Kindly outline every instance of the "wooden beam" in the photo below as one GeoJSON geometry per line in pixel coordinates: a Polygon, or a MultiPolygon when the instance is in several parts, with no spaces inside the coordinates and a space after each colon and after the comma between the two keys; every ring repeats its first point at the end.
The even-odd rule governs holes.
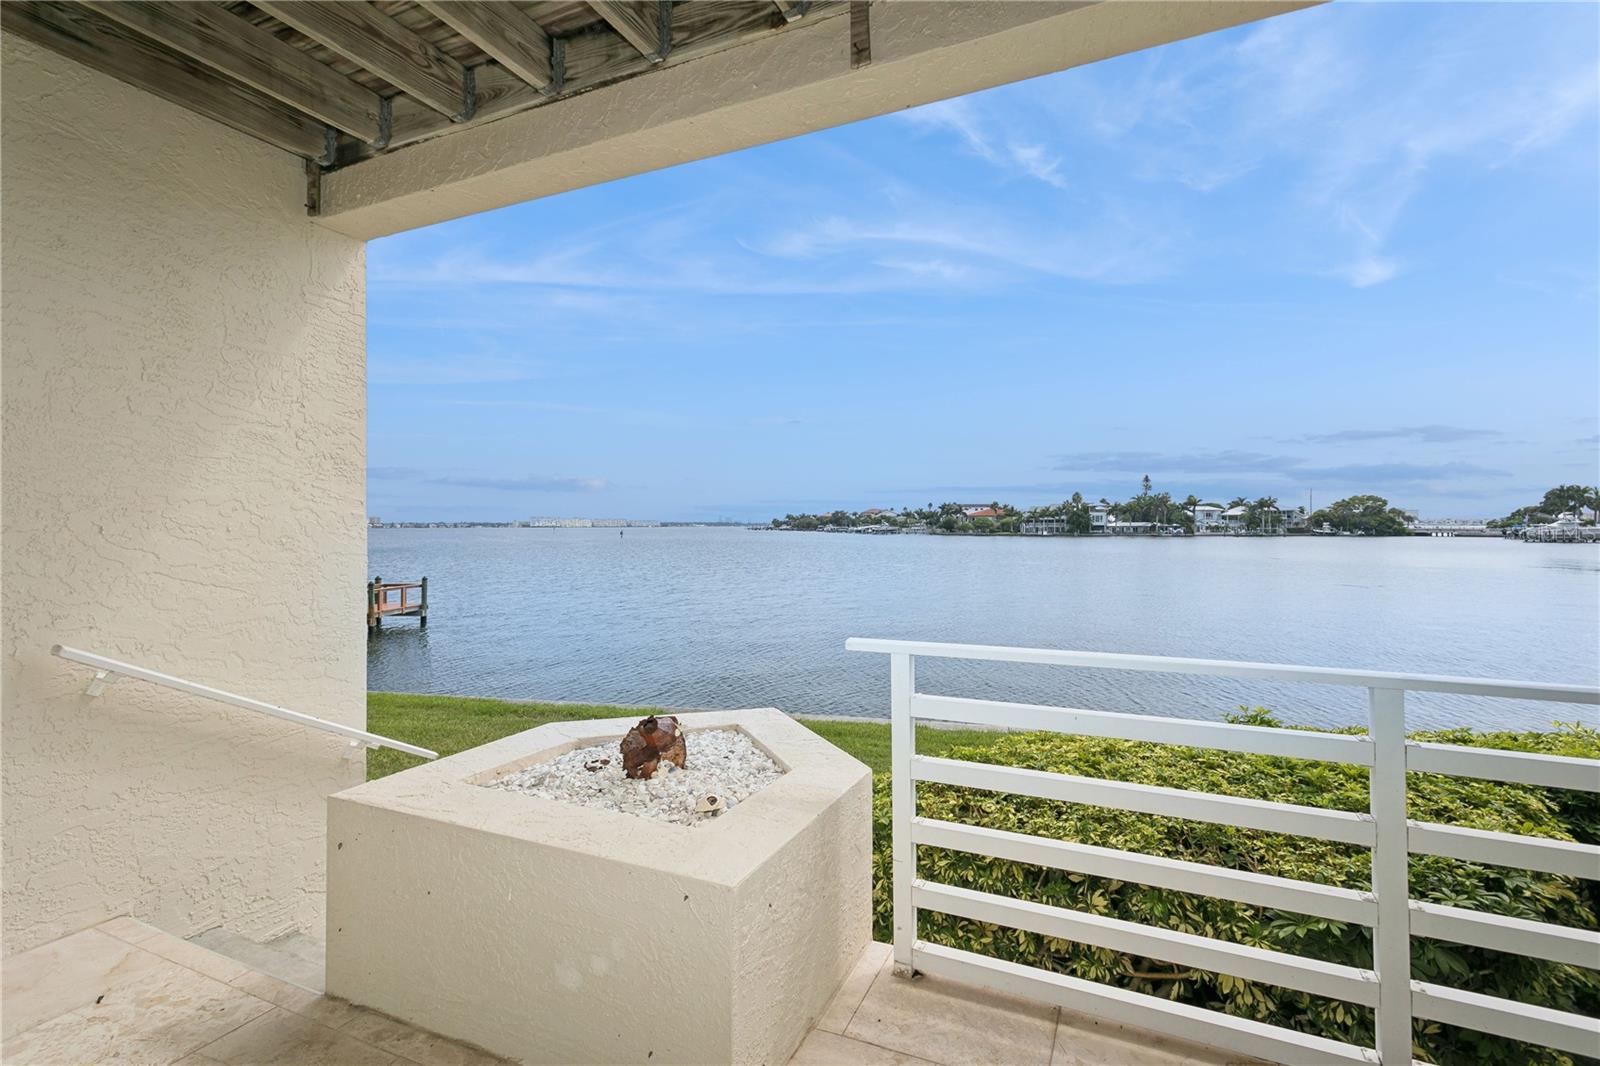
{"type": "Polygon", "coordinates": [[[850,20],[850,67],[855,69],[871,63],[871,42],[868,0],[850,0],[849,6],[850,20]]]}
{"type": "Polygon", "coordinates": [[[541,26],[512,4],[480,0],[417,0],[422,7],[491,56],[502,66],[533,87],[555,93],[560,88],[552,63],[551,39],[541,26]]]}
{"type": "Polygon", "coordinates": [[[786,22],[793,22],[804,16],[810,5],[810,0],[775,0],[775,4],[786,22]]]}
{"type": "Polygon", "coordinates": [[[658,63],[664,59],[671,46],[671,0],[588,0],[589,6],[648,61],[658,63]]]}
{"type": "MultiPolygon", "coordinates": [[[[456,124],[405,95],[394,99],[391,148],[414,143],[466,125],[483,123],[563,99],[566,95],[657,69],[620,36],[613,33],[582,33],[565,40],[561,97],[536,89],[496,63],[475,68],[475,114],[467,123],[456,124]]],[[[803,24],[791,27],[776,17],[773,8],[764,3],[683,3],[673,6],[672,49],[663,65],[670,66],[712,54],[738,44],[800,29],[847,13],[845,0],[814,0],[803,24]]],[[[347,165],[374,156],[375,149],[358,141],[345,141],[340,144],[338,166],[347,165]]]]}
{"type": "Polygon", "coordinates": [[[333,137],[330,129],[265,95],[222,76],[203,65],[169,51],[142,36],[76,5],[59,5],[23,0],[0,2],[0,24],[6,30],[93,69],[246,134],[303,157],[331,162],[333,137]]]}
{"type": "Polygon", "coordinates": [[[100,14],[238,80],[326,123],[370,143],[381,139],[381,99],[375,93],[260,28],[218,6],[209,4],[148,2],[144,0],[88,0],[84,5],[100,14]]]}
{"type": "Polygon", "coordinates": [[[464,120],[472,115],[473,107],[465,68],[444,52],[363,0],[329,3],[312,0],[261,0],[255,6],[339,53],[453,120],[464,120]]]}

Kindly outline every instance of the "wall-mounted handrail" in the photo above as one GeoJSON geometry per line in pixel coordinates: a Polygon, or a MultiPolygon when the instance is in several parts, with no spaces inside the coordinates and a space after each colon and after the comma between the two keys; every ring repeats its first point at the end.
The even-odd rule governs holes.
{"type": "Polygon", "coordinates": [[[1410,940],[1416,935],[1584,966],[1600,962],[1600,933],[1411,899],[1408,856],[1427,854],[1600,881],[1600,848],[1588,844],[1407,820],[1407,773],[1423,772],[1600,792],[1600,760],[1407,740],[1404,697],[1409,690],[1595,705],[1600,689],[1584,686],[1077,651],[850,638],[845,648],[890,656],[890,689],[894,963],[899,974],[924,971],[1095,1013],[1115,1021],[1278,1061],[1410,1065],[1414,1018],[1455,1025],[1585,1055],[1600,1047],[1600,1019],[1410,979],[1410,940]],[[916,659],[934,657],[1357,686],[1369,689],[1368,733],[1362,735],[1271,728],[927,694],[916,690],[916,659]],[[1040,730],[1342,763],[1368,770],[1370,810],[1357,813],[916,754],[916,723],[928,720],[1040,730]],[[918,816],[916,797],[919,782],[1025,796],[1335,840],[1371,849],[1371,891],[1361,891],[918,816]],[[928,880],[917,871],[918,846],[936,847],[1327,917],[1372,928],[1373,967],[1358,969],[1173,930],[1055,907],[928,880]],[[923,909],[1202,968],[1375,1008],[1376,1047],[1362,1047],[918,939],[917,911],[923,909]]]}
{"type": "Polygon", "coordinates": [[[328,720],[323,719],[71,647],[56,644],[51,650],[54,656],[94,668],[97,672],[87,691],[90,696],[99,695],[108,684],[120,677],[132,678],[277,718],[344,737],[364,747],[384,747],[429,759],[436,759],[439,755],[434,751],[328,720]]]}

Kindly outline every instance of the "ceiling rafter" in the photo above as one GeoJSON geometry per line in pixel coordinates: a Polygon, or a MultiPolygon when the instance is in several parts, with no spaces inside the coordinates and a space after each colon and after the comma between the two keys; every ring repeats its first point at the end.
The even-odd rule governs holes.
{"type": "Polygon", "coordinates": [[[364,0],[330,3],[313,0],[257,0],[255,6],[386,80],[404,92],[454,120],[470,118],[474,109],[469,74],[461,63],[364,0]]]}
{"type": "Polygon", "coordinates": [[[328,163],[333,162],[333,129],[260,92],[240,84],[183,55],[171,51],[133,31],[92,13],[87,7],[20,0],[0,2],[0,24],[6,30],[79,63],[294,154],[328,163]]]}
{"type": "Polygon", "coordinates": [[[382,104],[380,96],[223,8],[207,4],[161,3],[144,0],[86,0],[83,6],[349,134],[370,143],[381,140],[382,104]]]}
{"type": "MultiPolygon", "coordinates": [[[[361,0],[256,0],[252,2],[163,3],[158,0],[4,0],[5,28],[51,50],[326,167],[347,165],[471,125],[500,118],[670,65],[788,30],[775,0],[675,4],[664,0],[556,0],[530,5],[520,0],[417,0],[413,5],[378,5],[361,0]]],[[[849,10],[843,0],[810,0],[805,23],[817,23],[849,10]]]]}
{"type": "Polygon", "coordinates": [[[417,0],[422,7],[495,59],[500,65],[534,88],[550,93],[560,92],[560,72],[553,60],[551,38],[539,24],[520,10],[507,3],[478,0],[417,0]]]}
{"type": "Polygon", "coordinates": [[[587,0],[589,6],[649,62],[658,63],[664,60],[671,47],[671,0],[587,0]]]}

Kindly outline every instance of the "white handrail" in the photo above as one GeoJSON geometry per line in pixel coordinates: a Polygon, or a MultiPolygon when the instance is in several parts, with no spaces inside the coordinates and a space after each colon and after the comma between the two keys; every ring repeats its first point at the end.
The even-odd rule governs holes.
{"type": "Polygon", "coordinates": [[[364,747],[384,747],[432,760],[439,756],[436,752],[376,734],[281,707],[71,647],[56,644],[51,650],[55,656],[94,668],[97,672],[89,687],[88,695],[99,695],[107,684],[119,677],[133,678],[244,709],[250,710],[347,738],[364,747]]]}
{"type": "Polygon", "coordinates": [[[1408,770],[1600,792],[1600,761],[1406,740],[1406,690],[1597,704],[1600,690],[1579,686],[1075,651],[851,638],[845,648],[890,655],[890,690],[894,961],[897,974],[926,971],[1101,1014],[1132,1025],[1283,1062],[1411,1063],[1413,1018],[1429,1019],[1588,1055],[1600,1044],[1600,1019],[1410,980],[1410,940],[1417,935],[1587,966],[1600,958],[1600,933],[1410,899],[1408,857],[1422,853],[1600,881],[1600,850],[1595,845],[1406,820],[1408,770]],[[927,694],[916,690],[916,659],[924,656],[1361,686],[1369,690],[1368,733],[1362,736],[1255,727],[927,694]],[[1357,813],[916,754],[915,727],[919,720],[1011,727],[1345,763],[1368,768],[1370,810],[1357,813]],[[1336,840],[1371,849],[1372,888],[1364,892],[917,816],[917,784],[941,784],[1336,840]],[[1169,929],[1066,910],[927,880],[917,872],[919,844],[1350,921],[1372,928],[1373,969],[1357,970],[1169,929]],[[1359,1047],[918,940],[917,910],[926,909],[1295,988],[1375,1008],[1376,1048],[1359,1047]]]}

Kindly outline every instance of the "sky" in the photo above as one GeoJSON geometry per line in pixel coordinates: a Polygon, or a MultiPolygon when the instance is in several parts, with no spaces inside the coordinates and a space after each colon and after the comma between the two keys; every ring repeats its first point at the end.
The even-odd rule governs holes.
{"type": "Polygon", "coordinates": [[[1600,481],[1600,7],[1591,4],[1334,4],[948,101],[386,238],[369,246],[369,511],[387,520],[507,520],[537,516],[763,521],[780,514],[1000,499],[1023,507],[1070,496],[1127,498],[1147,473],[1158,491],[1220,499],[1273,495],[1288,503],[1373,492],[1430,517],[1498,517],[1559,483],[1600,481]]]}

